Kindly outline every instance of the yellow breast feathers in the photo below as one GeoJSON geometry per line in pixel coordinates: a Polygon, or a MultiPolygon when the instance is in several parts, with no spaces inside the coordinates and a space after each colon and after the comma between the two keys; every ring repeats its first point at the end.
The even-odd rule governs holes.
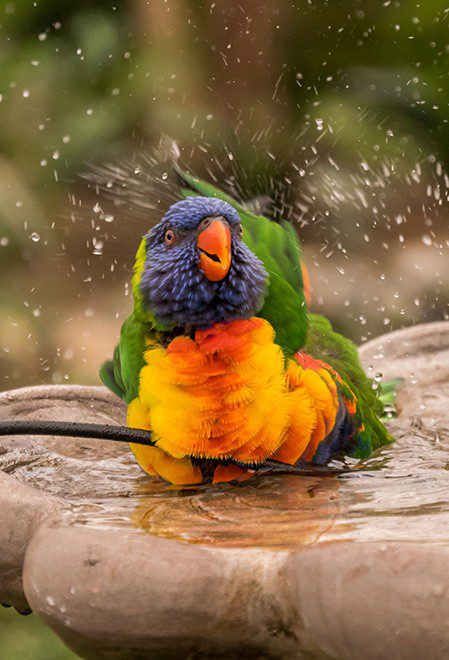
{"type": "MultiPolygon", "coordinates": [[[[318,445],[333,427],[338,406],[338,398],[334,381],[328,374],[290,360],[286,368],[282,351],[274,341],[274,331],[269,323],[259,318],[217,325],[205,331],[196,331],[194,339],[184,336],[174,339],[167,348],[151,347],[145,353],[146,365],[141,369],[139,395],[128,407],[128,426],[151,430],[156,447],[131,445],[141,467],[151,474],[157,474],[173,483],[200,483],[203,478],[200,459],[231,460],[249,466],[263,462],[268,456],[292,465],[305,454],[312,456],[318,445]]],[[[245,471],[233,466],[220,467],[218,462],[214,481],[229,480],[243,475],[245,471]]]]}

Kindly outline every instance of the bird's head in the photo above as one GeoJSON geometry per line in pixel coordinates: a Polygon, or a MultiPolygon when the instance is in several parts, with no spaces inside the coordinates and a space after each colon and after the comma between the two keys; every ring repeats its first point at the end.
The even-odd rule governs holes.
{"type": "Polygon", "coordinates": [[[188,326],[195,328],[206,328],[216,323],[248,318],[258,312],[262,306],[266,290],[268,276],[262,263],[242,240],[242,226],[238,212],[227,202],[211,197],[190,197],[171,206],[162,220],[150,230],[144,240],[146,249],[138,286],[143,307],[165,327],[188,326]]]}

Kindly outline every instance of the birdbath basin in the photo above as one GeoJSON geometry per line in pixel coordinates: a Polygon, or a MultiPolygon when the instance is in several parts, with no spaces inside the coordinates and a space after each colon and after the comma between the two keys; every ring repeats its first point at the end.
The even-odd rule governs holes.
{"type": "MultiPolygon", "coordinates": [[[[384,378],[405,377],[398,398],[399,417],[388,424],[397,441],[362,464],[349,460],[344,473],[259,476],[241,484],[179,490],[142,473],[126,445],[94,440],[20,436],[0,438],[0,601],[25,612],[32,608],[77,654],[87,658],[254,656],[262,657],[413,658],[446,658],[449,650],[449,324],[435,323],[391,333],[368,343],[359,351],[370,375],[381,372],[384,378]]],[[[125,405],[102,387],[45,386],[0,393],[0,419],[49,419],[124,424],[125,405]]]]}

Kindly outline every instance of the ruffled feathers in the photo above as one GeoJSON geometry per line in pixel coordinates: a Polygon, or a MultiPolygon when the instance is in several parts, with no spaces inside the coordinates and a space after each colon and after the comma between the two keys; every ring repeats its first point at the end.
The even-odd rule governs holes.
{"type": "Polygon", "coordinates": [[[167,348],[151,347],[145,353],[146,365],[141,369],[139,395],[128,407],[128,426],[150,429],[157,447],[131,445],[141,467],[151,474],[158,474],[171,483],[200,483],[203,475],[198,465],[200,459],[222,460],[226,465],[217,465],[214,482],[245,477],[244,467],[262,463],[269,457],[293,465],[301,458],[309,460],[334,426],[339,404],[336,381],[324,364],[300,354],[286,365],[282,351],[274,341],[274,331],[268,322],[258,317],[213,326],[209,329],[196,331],[193,339],[186,336],[176,337],[167,348]],[[240,467],[230,464],[225,461],[239,462],[240,467]]]}

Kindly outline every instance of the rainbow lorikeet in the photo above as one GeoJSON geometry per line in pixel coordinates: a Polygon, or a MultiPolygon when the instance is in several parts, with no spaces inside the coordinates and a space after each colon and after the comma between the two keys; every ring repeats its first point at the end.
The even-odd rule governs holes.
{"type": "Polygon", "coordinates": [[[255,214],[213,186],[179,170],[181,198],[143,238],[138,249],[132,281],[135,308],[123,325],[113,359],[100,367],[101,380],[128,404],[128,426],[149,430],[156,446],[130,445],[142,469],[176,484],[243,480],[262,466],[297,465],[306,462],[325,464],[332,456],[344,453],[360,458],[392,440],[379,418],[384,408],[361,367],[354,343],[333,331],[325,317],[307,313],[307,273],[302,265],[299,241],[292,224],[275,222],[255,214]]]}

